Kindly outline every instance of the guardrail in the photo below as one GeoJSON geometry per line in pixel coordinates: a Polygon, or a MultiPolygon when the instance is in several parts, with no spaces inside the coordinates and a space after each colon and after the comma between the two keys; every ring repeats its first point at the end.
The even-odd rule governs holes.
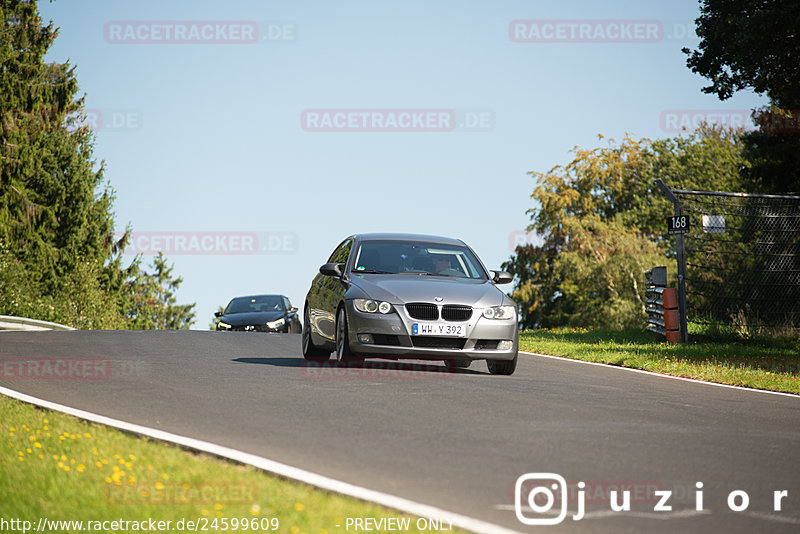
{"type": "Polygon", "coordinates": [[[0,315],[0,331],[38,331],[61,330],[76,330],[74,328],[56,323],[27,318],[11,316],[0,315]]]}

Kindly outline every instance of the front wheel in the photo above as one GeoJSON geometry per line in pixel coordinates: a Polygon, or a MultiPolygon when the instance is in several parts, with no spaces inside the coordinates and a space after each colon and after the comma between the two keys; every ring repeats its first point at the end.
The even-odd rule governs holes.
{"type": "Polygon", "coordinates": [[[311,337],[311,328],[308,310],[306,308],[304,315],[303,325],[301,338],[303,357],[308,361],[319,363],[325,363],[330,357],[330,352],[315,346],[311,337]]]}
{"type": "Polygon", "coordinates": [[[336,329],[336,359],[338,364],[344,364],[352,362],[361,361],[362,359],[355,356],[350,348],[348,330],[346,310],[343,305],[337,312],[336,329]]]}
{"type": "Polygon", "coordinates": [[[462,369],[468,368],[471,364],[472,360],[468,358],[453,358],[449,359],[445,359],[444,362],[445,367],[449,370],[462,369]]]}
{"type": "Polygon", "coordinates": [[[513,360],[487,360],[487,367],[491,375],[512,375],[516,368],[518,355],[515,353],[513,360]]]}

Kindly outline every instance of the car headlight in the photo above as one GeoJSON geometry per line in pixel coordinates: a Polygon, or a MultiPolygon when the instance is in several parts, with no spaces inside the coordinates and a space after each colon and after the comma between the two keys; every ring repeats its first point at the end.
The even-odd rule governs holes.
{"type": "Polygon", "coordinates": [[[279,319],[271,322],[267,322],[266,325],[269,328],[274,328],[272,329],[278,328],[284,325],[285,323],[285,318],[281,318],[279,319]]]}
{"type": "Polygon", "coordinates": [[[516,310],[514,306],[510,306],[497,306],[489,307],[484,309],[482,314],[484,318],[491,319],[511,319],[515,317],[516,310]]]}
{"type": "Polygon", "coordinates": [[[354,306],[358,311],[366,313],[375,313],[388,314],[393,310],[391,303],[369,299],[354,299],[354,306]]]}
{"type": "Polygon", "coordinates": [[[231,327],[231,325],[226,323],[222,321],[219,321],[218,324],[218,328],[225,329],[230,329],[231,327]]]}

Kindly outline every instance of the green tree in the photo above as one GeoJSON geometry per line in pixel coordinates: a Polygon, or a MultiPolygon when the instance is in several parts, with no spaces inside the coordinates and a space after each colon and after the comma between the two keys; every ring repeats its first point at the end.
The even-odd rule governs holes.
{"type": "Polygon", "coordinates": [[[689,136],[658,140],[636,140],[626,136],[620,144],[610,139],[607,146],[591,150],[575,147],[575,158],[565,166],[557,166],[547,172],[530,172],[537,184],[532,195],[536,205],[528,211],[532,222],[527,230],[534,230],[544,237],[543,245],[520,247],[503,268],[515,275],[516,283],[512,296],[521,305],[521,322],[524,327],[548,327],[566,325],[593,327],[617,327],[642,323],[644,319],[644,271],[657,264],[675,264],[667,257],[672,244],[665,236],[665,218],[672,213],[672,206],[655,187],[654,180],[660,177],[672,187],[686,189],[739,190],[741,186],[741,171],[746,165],[739,136],[734,132],[703,128],[689,136]]]}
{"type": "Polygon", "coordinates": [[[114,239],[113,190],[103,177],[103,164],[93,159],[94,134],[81,122],[84,118],[84,97],[77,97],[78,85],[73,67],[66,63],[45,63],[43,59],[58,33],[52,24],[44,25],[39,15],[36,1],[0,0],[0,201],[0,313],[19,315],[60,322],[81,328],[119,328],[141,323],[124,319],[135,302],[136,295],[146,294],[166,309],[162,324],[180,328],[194,317],[190,306],[179,307],[169,300],[171,292],[152,289],[154,275],[160,287],[177,287],[181,280],[169,278],[171,269],[157,268],[153,276],[140,272],[138,260],[124,268],[120,257],[131,229],[119,240],[114,239]]]}
{"type": "Polygon", "coordinates": [[[172,273],[174,266],[168,266],[166,258],[160,252],[153,260],[150,273],[138,269],[136,276],[125,285],[127,299],[123,303],[125,307],[125,317],[130,329],[188,329],[194,321],[195,314],[194,309],[195,304],[185,305],[177,305],[175,294],[183,280],[179,277],[174,277],[172,273]]]}
{"type": "Polygon", "coordinates": [[[751,89],[770,98],[771,105],[753,112],[758,130],[744,136],[745,156],[753,163],[747,171],[748,183],[753,189],[769,192],[800,191],[800,131],[798,124],[800,113],[800,4],[794,0],[702,0],[701,15],[697,20],[696,32],[700,38],[697,50],[682,49],[688,55],[687,66],[712,82],[702,90],[726,100],[739,90],[751,89]],[[775,123],[784,124],[786,115],[792,116],[789,128],[775,127],[775,123]]]}

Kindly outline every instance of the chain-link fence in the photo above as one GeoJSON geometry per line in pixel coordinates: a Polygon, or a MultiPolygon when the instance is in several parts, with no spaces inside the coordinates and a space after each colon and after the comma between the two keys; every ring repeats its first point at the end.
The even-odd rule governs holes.
{"type": "Polygon", "coordinates": [[[677,213],[688,216],[689,228],[684,234],[686,271],[686,311],[691,321],[715,321],[741,328],[753,329],[763,328],[800,330],[800,196],[778,195],[764,195],[699,191],[671,190],[677,213]]]}

